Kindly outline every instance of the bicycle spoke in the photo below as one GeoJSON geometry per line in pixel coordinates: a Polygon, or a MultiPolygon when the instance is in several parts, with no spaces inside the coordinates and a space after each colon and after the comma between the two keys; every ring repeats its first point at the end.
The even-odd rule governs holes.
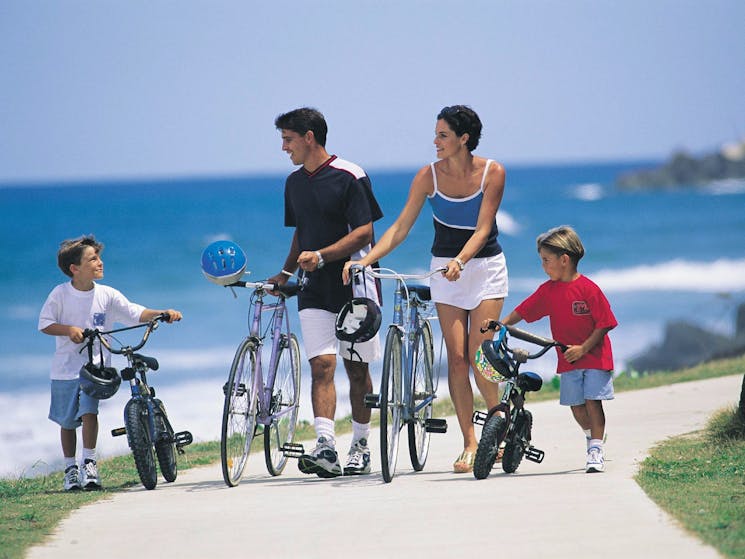
{"type": "Polygon", "coordinates": [[[287,457],[282,450],[285,444],[293,442],[297,422],[300,385],[300,360],[299,345],[295,334],[290,334],[284,341],[285,345],[278,359],[272,397],[270,413],[274,415],[281,414],[277,417],[273,418],[271,423],[264,431],[264,446],[266,466],[270,474],[275,476],[281,474],[287,462],[287,457]]]}

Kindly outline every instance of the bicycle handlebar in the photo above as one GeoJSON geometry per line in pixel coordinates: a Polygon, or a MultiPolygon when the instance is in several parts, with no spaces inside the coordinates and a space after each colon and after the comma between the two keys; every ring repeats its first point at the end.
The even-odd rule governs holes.
{"type": "Polygon", "coordinates": [[[238,287],[252,289],[266,293],[272,294],[272,292],[277,291],[283,296],[287,298],[291,297],[297,294],[301,287],[300,283],[290,282],[282,285],[266,282],[251,282],[240,280],[225,286],[226,287],[238,287]]]}
{"type": "Polygon", "coordinates": [[[490,320],[486,328],[480,328],[480,332],[484,333],[488,330],[495,330],[496,328],[504,326],[510,335],[521,340],[541,346],[547,349],[554,347],[558,347],[563,351],[567,350],[568,346],[552,339],[543,337],[526,331],[510,325],[505,325],[495,320],[490,320]]]}
{"type": "Polygon", "coordinates": [[[165,312],[158,315],[148,322],[132,326],[106,331],[101,331],[97,329],[85,329],[83,332],[84,339],[88,340],[80,351],[90,346],[95,338],[98,338],[103,346],[107,348],[112,354],[124,354],[137,351],[145,345],[152,331],[158,327],[158,322],[167,322],[170,318],[170,314],[165,312]],[[104,336],[110,334],[126,331],[144,327],[146,329],[140,342],[134,346],[128,346],[117,349],[113,348],[104,336]]]}
{"type": "Polygon", "coordinates": [[[415,280],[420,280],[429,278],[437,273],[441,273],[446,271],[447,267],[440,267],[421,274],[400,274],[388,268],[374,268],[366,269],[362,266],[358,264],[350,266],[350,272],[353,274],[365,273],[370,275],[375,278],[382,279],[415,280]],[[386,270],[390,273],[381,273],[381,270],[386,270]]]}

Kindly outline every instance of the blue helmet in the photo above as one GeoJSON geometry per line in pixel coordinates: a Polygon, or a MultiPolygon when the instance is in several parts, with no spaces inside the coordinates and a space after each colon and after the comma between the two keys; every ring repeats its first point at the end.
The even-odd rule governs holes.
{"type": "Polygon", "coordinates": [[[202,270],[205,276],[211,281],[219,285],[226,286],[231,284],[239,280],[245,272],[246,264],[246,257],[244,252],[236,243],[226,240],[220,240],[212,243],[205,248],[202,254],[201,263],[202,270]]]}
{"type": "Polygon", "coordinates": [[[121,378],[116,369],[112,367],[97,366],[89,362],[81,368],[79,374],[79,381],[81,390],[89,396],[98,399],[107,399],[111,397],[118,391],[121,382],[121,378]]]}

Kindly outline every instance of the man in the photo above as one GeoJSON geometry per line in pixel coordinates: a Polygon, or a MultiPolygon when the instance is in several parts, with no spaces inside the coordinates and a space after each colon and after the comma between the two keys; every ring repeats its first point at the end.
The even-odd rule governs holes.
{"type": "Polygon", "coordinates": [[[311,394],[317,443],[316,448],[299,459],[299,470],[325,478],[347,475],[366,474],[370,472],[370,452],[367,444],[370,428],[370,410],[364,406],[364,395],[373,391],[368,363],[380,358],[380,342],[378,336],[367,342],[355,344],[353,353],[344,342],[336,340],[335,316],[354,293],[380,302],[378,285],[372,280],[360,285],[351,286],[342,284],[342,270],[346,260],[362,258],[370,249],[373,239],[373,221],[382,218],[382,212],[372,192],[370,180],[359,166],[331,155],[325,150],[327,127],[323,114],[312,108],[300,108],[281,115],[275,121],[275,126],[281,133],[283,150],[289,154],[293,164],[302,166],[287,177],[285,188],[285,226],[296,228],[282,272],[269,280],[283,285],[298,267],[306,273],[309,282],[297,298],[304,346],[310,362],[312,379],[311,394]],[[342,471],[335,445],[334,419],[336,407],[336,391],[334,381],[337,352],[344,357],[344,364],[350,383],[350,398],[353,422],[353,439],[346,465],[342,471]]]}

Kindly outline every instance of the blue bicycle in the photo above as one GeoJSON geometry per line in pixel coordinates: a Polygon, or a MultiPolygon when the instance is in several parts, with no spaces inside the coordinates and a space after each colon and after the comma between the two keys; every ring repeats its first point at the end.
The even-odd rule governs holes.
{"type": "Polygon", "coordinates": [[[399,434],[404,425],[408,425],[408,443],[411,462],[415,471],[422,471],[427,460],[431,432],[445,433],[447,429],[447,420],[432,418],[433,404],[436,397],[437,379],[434,374],[434,353],[432,329],[429,322],[432,309],[430,287],[423,285],[407,284],[405,280],[421,280],[442,272],[444,267],[422,274],[399,274],[391,270],[381,269],[365,269],[355,264],[349,269],[352,274],[366,273],[376,278],[396,280],[393,319],[387,331],[383,361],[383,369],[379,394],[369,394],[364,398],[367,407],[380,409],[380,436],[381,468],[385,482],[390,482],[394,475],[397,461],[399,434]]]}

